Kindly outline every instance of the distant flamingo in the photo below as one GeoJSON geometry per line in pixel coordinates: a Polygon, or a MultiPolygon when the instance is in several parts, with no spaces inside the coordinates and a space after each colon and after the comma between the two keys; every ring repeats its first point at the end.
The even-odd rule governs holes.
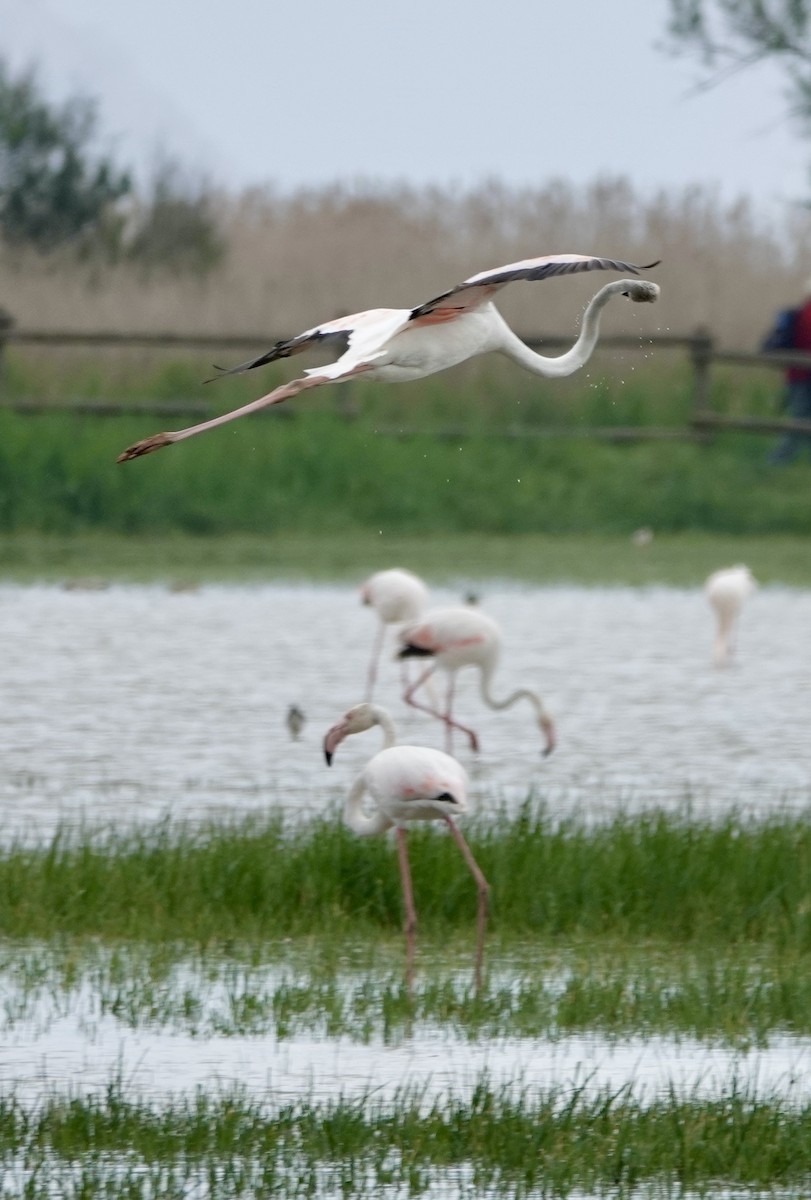
{"type": "Polygon", "coordinates": [[[492,709],[503,710],[522,700],[528,701],[535,710],[537,722],[545,741],[543,754],[550,754],[556,743],[554,724],[537,693],[527,688],[520,688],[501,700],[495,699],[490,691],[491,679],[497,664],[502,640],[499,626],[492,618],[469,606],[456,606],[433,610],[401,629],[398,634],[401,645],[398,657],[429,657],[434,660],[428,668],[404,694],[405,702],[444,721],[446,729],[446,745],[450,748],[452,728],[456,728],[468,735],[472,750],[478,750],[478,738],[474,731],[453,718],[452,707],[456,673],[467,666],[478,667],[482,700],[492,709]],[[415,700],[413,694],[429,680],[437,666],[447,672],[449,677],[445,713],[415,700]]]}
{"type": "Polygon", "coordinates": [[[728,665],[732,659],[735,647],[735,636],[737,624],[743,604],[757,588],[757,583],[748,567],[741,564],[728,568],[720,569],[709,576],[705,584],[705,594],[716,616],[717,624],[713,655],[714,665],[720,667],[728,665]]]}
{"type": "Polygon", "coordinates": [[[400,624],[417,618],[427,606],[429,597],[428,589],[421,579],[410,571],[398,568],[394,568],[377,572],[367,579],[361,588],[361,601],[375,610],[379,620],[367,677],[366,701],[371,701],[387,625],[400,624]]]}
{"type": "Polygon", "coordinates": [[[618,260],[579,254],[556,254],[524,260],[479,273],[434,298],[412,309],[373,309],[320,324],[291,339],[278,342],[268,352],[220,373],[224,375],[238,374],[305,351],[318,344],[341,349],[337,360],[326,365],[307,369],[302,376],[233,411],[179,431],[159,433],[129,446],[116,460],[122,463],[288,399],[305,390],[357,377],[388,382],[404,382],[428,376],[481,354],[492,352],[504,354],[529,371],[544,377],[565,377],[586,364],[598,340],[601,311],[613,295],[623,295],[635,302],[654,302],[660,293],[654,282],[624,278],[605,285],[593,297],[584,311],[580,335],[567,353],[551,358],[534,353],[511,331],[491,300],[502,287],[517,280],[542,280],[556,276],[595,270],[616,270],[634,274],[659,264],[641,267],[618,260]]]}
{"type": "Polygon", "coordinates": [[[481,987],[489,886],[466,841],[454,822],[454,817],[467,811],[467,775],[460,763],[443,752],[421,746],[397,745],[393,723],[387,711],[379,706],[363,703],[352,708],[325,734],[324,745],[326,761],[330,765],[337,746],[345,738],[379,725],[384,733],[384,748],[369,761],[351,788],[344,811],[345,823],[359,836],[375,836],[395,827],[405,913],[404,929],[406,940],[406,982],[411,989],[415,943],[416,917],[406,841],[406,827],[410,822],[420,820],[444,820],[474,879],[478,893],[476,954],[474,976],[476,989],[481,987]],[[363,810],[363,799],[367,792],[376,805],[369,816],[363,810]]]}

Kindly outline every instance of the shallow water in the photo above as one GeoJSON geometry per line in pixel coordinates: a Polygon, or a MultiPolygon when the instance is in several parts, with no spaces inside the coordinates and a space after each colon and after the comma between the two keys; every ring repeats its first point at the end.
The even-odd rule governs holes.
{"type": "MultiPolygon", "coordinates": [[[[5,653],[0,708],[6,740],[0,782],[4,839],[43,841],[60,825],[220,819],[276,810],[304,819],[341,800],[355,771],[379,746],[377,731],[342,744],[331,772],[321,755],[322,734],[344,709],[362,698],[375,621],[351,587],[212,586],[178,594],[159,586],[66,591],[58,587],[0,586],[0,629],[5,653]],[[301,741],[290,741],[283,718],[292,701],[308,715],[301,741]]],[[[459,680],[456,712],[479,730],[483,750],[476,759],[458,742],[478,807],[515,806],[531,792],[547,801],[554,813],[603,816],[621,807],[681,807],[689,798],[698,812],[722,813],[732,806],[756,813],[811,804],[807,687],[811,676],[811,592],[763,588],[744,611],[737,663],[725,672],[711,667],[712,622],[700,590],[521,587],[491,582],[480,587],[483,609],[503,624],[506,642],[494,689],[500,695],[525,684],[539,690],[558,724],[559,748],[545,760],[527,707],[494,714],[482,706],[472,672],[459,680]]],[[[2,1090],[35,1107],[46,1095],[103,1092],[114,1081],[150,1099],[233,1086],[270,1098],[388,1097],[409,1084],[426,1097],[467,1094],[486,1071],[491,1083],[590,1092],[626,1087],[646,1102],[669,1091],[708,1097],[746,1089],[806,1103],[811,1095],[811,1039],[777,1035],[765,1046],[744,1050],[687,1038],[653,1036],[612,1039],[589,1033],[553,1038],[487,1038],[420,1023],[397,1039],[262,1034],[227,1037],[202,1016],[199,1035],[182,1024],[130,1024],[102,1011],[101,991],[86,983],[75,993],[50,992],[16,1020],[13,970],[2,979],[5,1017],[0,1044],[2,1090]]],[[[403,739],[443,746],[441,727],[402,705],[390,639],[376,698],[391,708],[403,739]]],[[[461,1168],[429,1194],[472,1195],[461,1168]]],[[[459,593],[437,591],[436,603],[457,603],[459,593]]]]}
{"type": "MultiPolygon", "coordinates": [[[[54,586],[0,586],[0,632],[5,650],[0,711],[6,741],[0,784],[5,836],[48,837],[60,822],[154,821],[168,816],[205,820],[277,809],[307,817],[343,795],[355,771],[380,745],[376,730],[342,744],[331,772],[324,765],[320,744],[326,729],[344,709],[362,698],[375,618],[349,586],[213,586],[176,594],[163,587],[114,586],[102,591],[65,590],[54,586]],[[294,701],[308,716],[300,742],[291,741],[283,718],[294,701]]],[[[545,760],[528,705],[493,713],[480,702],[474,671],[459,676],[456,712],[479,731],[483,752],[476,758],[459,739],[454,747],[472,774],[474,803],[515,805],[532,792],[547,799],[555,812],[603,813],[635,806],[680,806],[689,797],[698,810],[720,811],[733,805],[763,812],[780,805],[805,806],[811,801],[808,685],[811,680],[811,592],[769,587],[755,594],[743,615],[736,665],[721,671],[710,666],[712,623],[701,591],[666,589],[528,587],[491,583],[482,586],[482,609],[502,623],[506,642],[493,690],[500,695],[522,684],[538,689],[558,724],[559,749],[545,760]]],[[[403,705],[389,639],[375,698],[391,708],[402,740],[444,745],[441,725],[403,705]]],[[[458,593],[436,591],[437,604],[458,602],[458,593]]]]}

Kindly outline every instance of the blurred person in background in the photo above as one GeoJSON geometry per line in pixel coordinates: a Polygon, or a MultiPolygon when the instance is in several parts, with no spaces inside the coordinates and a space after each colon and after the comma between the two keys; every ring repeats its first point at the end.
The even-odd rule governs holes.
{"type": "MultiPolygon", "coordinates": [[[[811,354],[811,277],[806,281],[802,302],[795,308],[782,310],[777,313],[773,327],[761,344],[761,351],[797,350],[811,354]]],[[[811,368],[795,367],[786,368],[783,395],[783,409],[790,418],[811,421],[811,368]]],[[[796,459],[801,450],[805,447],[811,454],[811,434],[787,431],[768,456],[768,462],[773,465],[784,465],[796,459]]]]}

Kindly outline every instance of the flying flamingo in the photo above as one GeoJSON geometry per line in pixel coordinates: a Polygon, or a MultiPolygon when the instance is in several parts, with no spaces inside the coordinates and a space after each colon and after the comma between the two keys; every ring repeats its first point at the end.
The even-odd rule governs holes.
{"type": "Polygon", "coordinates": [[[384,748],[370,759],[352,786],[345,805],[344,821],[359,836],[379,836],[394,826],[397,845],[405,914],[404,927],[406,942],[406,983],[411,990],[415,942],[416,917],[406,839],[408,823],[419,820],[444,820],[474,879],[477,890],[477,937],[474,976],[476,990],[481,986],[489,885],[453,818],[467,811],[467,774],[455,759],[440,751],[421,746],[397,745],[394,725],[387,711],[380,706],[363,703],[350,709],[327,732],[323,743],[326,760],[330,766],[336,748],[343,739],[380,725],[384,736],[384,748]],[[374,811],[367,815],[363,808],[363,799],[367,792],[376,805],[374,811]]]}
{"type": "Polygon", "coordinates": [[[748,567],[742,564],[728,568],[720,569],[709,576],[705,584],[705,595],[715,614],[717,625],[713,656],[714,665],[720,667],[728,665],[733,657],[736,627],[743,604],[757,587],[757,583],[748,567]]]}
{"type": "Polygon", "coordinates": [[[361,588],[361,603],[372,607],[376,611],[379,621],[368,671],[366,695],[366,700],[371,701],[377,674],[377,669],[385,635],[386,625],[400,624],[417,618],[427,606],[429,595],[427,587],[420,578],[408,570],[394,568],[377,572],[367,579],[361,588]]]}
{"type": "Polygon", "coordinates": [[[497,664],[502,641],[500,628],[492,618],[469,606],[453,606],[430,611],[422,618],[403,627],[399,632],[401,647],[398,657],[431,657],[433,662],[404,693],[405,702],[444,721],[446,730],[446,745],[450,747],[452,729],[456,728],[468,735],[471,748],[476,752],[480,744],[474,731],[453,718],[452,708],[456,673],[467,666],[478,667],[482,700],[492,709],[503,710],[522,700],[528,701],[534,709],[538,725],[544,738],[544,754],[550,754],[556,743],[554,724],[537,693],[527,688],[520,688],[504,699],[496,700],[490,690],[492,676],[497,664]],[[415,701],[414,695],[429,679],[438,666],[449,674],[446,705],[444,713],[429,705],[415,701]]]}
{"type": "Polygon", "coordinates": [[[301,377],[288,381],[258,399],[232,411],[183,430],[161,433],[132,444],[116,459],[122,463],[285,400],[304,390],[357,377],[392,382],[405,382],[436,373],[476,355],[492,352],[503,353],[531,372],[546,377],[567,376],[586,364],[598,339],[601,310],[613,295],[623,295],[636,302],[654,302],[660,293],[656,283],[627,277],[607,284],[596,293],[585,309],[580,335],[567,353],[551,358],[534,353],[512,332],[491,300],[506,284],[519,280],[536,280],[593,270],[616,270],[634,274],[659,264],[640,266],[607,258],[574,254],[557,254],[528,259],[478,273],[448,291],[412,309],[374,309],[325,322],[290,339],[277,342],[268,352],[227,370],[219,369],[222,375],[238,374],[300,353],[318,344],[339,348],[339,357],[331,364],[307,369],[301,377]]]}

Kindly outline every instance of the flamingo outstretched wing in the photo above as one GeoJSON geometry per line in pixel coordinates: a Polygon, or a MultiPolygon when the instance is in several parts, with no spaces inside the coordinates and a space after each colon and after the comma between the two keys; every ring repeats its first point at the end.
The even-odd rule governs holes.
{"type": "Polygon", "coordinates": [[[538,281],[557,276],[596,270],[614,270],[624,273],[638,274],[657,265],[659,261],[643,266],[602,257],[574,254],[555,254],[523,260],[478,273],[446,292],[412,309],[410,320],[427,324],[452,318],[462,312],[476,308],[509,283],[521,280],[538,281]]]}
{"type": "Polygon", "coordinates": [[[356,317],[348,316],[323,323],[292,338],[278,341],[265,353],[229,368],[222,368],[214,363],[214,368],[219,374],[203,382],[208,383],[225,376],[234,375],[283,359],[297,355],[315,346],[337,347],[336,357],[340,357],[348,347],[351,335],[355,326],[356,317]]]}

